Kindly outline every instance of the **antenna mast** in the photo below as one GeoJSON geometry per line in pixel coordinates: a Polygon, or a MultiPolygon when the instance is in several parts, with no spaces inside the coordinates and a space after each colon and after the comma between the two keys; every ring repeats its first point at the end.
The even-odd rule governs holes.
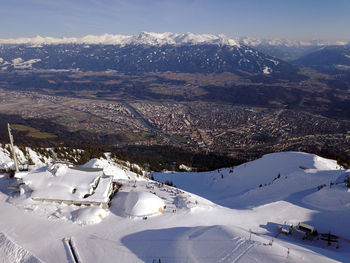
{"type": "Polygon", "coordinates": [[[11,130],[9,122],[8,124],[8,129],[10,141],[11,152],[12,152],[14,162],[15,166],[16,173],[17,172],[19,172],[18,164],[16,155],[14,149],[13,141],[13,137],[11,133],[11,130]]]}

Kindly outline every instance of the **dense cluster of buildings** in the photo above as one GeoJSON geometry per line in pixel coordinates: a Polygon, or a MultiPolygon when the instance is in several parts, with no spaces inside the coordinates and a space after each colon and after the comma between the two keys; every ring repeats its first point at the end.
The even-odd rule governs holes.
{"type": "Polygon", "coordinates": [[[195,151],[207,151],[231,154],[253,151],[269,152],[273,151],[296,150],[318,152],[324,149],[337,149],[333,152],[338,152],[350,157],[350,153],[346,146],[350,139],[350,121],[332,119],[302,111],[283,109],[272,109],[201,102],[152,102],[144,101],[124,102],[74,98],[69,98],[38,93],[30,91],[23,93],[13,91],[5,96],[22,103],[28,102],[40,106],[26,107],[15,107],[8,109],[8,113],[19,114],[25,118],[54,118],[61,124],[65,125],[71,130],[85,130],[113,134],[123,134],[125,142],[117,143],[176,145],[195,151]]]}

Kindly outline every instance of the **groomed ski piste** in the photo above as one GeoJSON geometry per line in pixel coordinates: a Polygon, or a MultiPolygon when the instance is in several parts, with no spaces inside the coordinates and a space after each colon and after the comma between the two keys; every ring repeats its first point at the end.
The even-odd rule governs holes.
{"type": "MultiPolygon", "coordinates": [[[[83,167],[100,168],[122,186],[112,199],[109,210],[96,206],[81,206],[35,201],[30,196],[36,192],[14,193],[7,187],[10,180],[6,174],[0,174],[0,262],[168,262],[350,262],[350,190],[342,183],[336,184],[350,171],[346,171],[333,160],[325,159],[312,154],[296,152],[266,154],[260,159],[234,167],[225,168],[209,172],[173,172],[151,173],[156,181],[137,175],[109,158],[92,160],[83,167]],[[295,234],[287,235],[281,234],[281,225],[296,225],[300,222],[314,226],[320,235],[330,233],[339,237],[336,243],[329,245],[327,241],[320,239],[309,240],[295,234]],[[176,187],[165,185],[164,181],[172,181],[176,187]]],[[[6,150],[0,149],[0,167],[11,166],[11,161],[6,150]]],[[[36,158],[32,152],[32,160],[36,158]]]]}

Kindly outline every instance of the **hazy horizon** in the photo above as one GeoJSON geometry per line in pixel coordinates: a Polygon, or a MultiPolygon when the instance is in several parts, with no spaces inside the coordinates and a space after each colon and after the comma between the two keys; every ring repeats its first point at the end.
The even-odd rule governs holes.
{"type": "Polygon", "coordinates": [[[147,1],[135,0],[84,0],[78,0],[74,1],[64,0],[58,2],[51,0],[3,0],[0,6],[0,21],[4,26],[0,30],[0,39],[11,38],[41,36],[58,37],[81,37],[87,35],[100,35],[106,33],[112,34],[133,35],[143,31],[150,32],[166,32],[183,33],[190,32],[200,34],[224,34],[231,38],[238,37],[277,38],[299,40],[307,40],[318,39],[328,41],[350,41],[350,15],[350,1],[342,0],[335,1],[321,0],[312,0],[308,1],[296,0],[281,1],[277,0],[239,0],[233,1],[223,0],[214,2],[207,0],[151,0],[147,1]]]}
{"type": "Polygon", "coordinates": [[[311,38],[307,39],[307,38],[302,39],[298,38],[294,38],[276,37],[272,36],[270,37],[248,36],[242,35],[230,36],[226,34],[222,33],[206,33],[184,32],[169,32],[171,31],[159,32],[141,31],[134,34],[130,34],[114,33],[106,32],[98,34],[92,34],[78,35],[80,36],[74,35],[56,36],[48,35],[44,35],[38,34],[30,36],[7,37],[0,37],[1,40],[20,39],[33,39],[37,37],[46,38],[63,39],[76,38],[78,39],[90,36],[100,37],[104,35],[119,35],[128,36],[137,35],[143,33],[154,33],[159,34],[168,33],[183,34],[190,33],[197,34],[202,35],[200,34],[219,35],[224,35],[229,38],[235,40],[243,39],[274,40],[279,40],[294,41],[307,42],[316,41],[332,43],[350,42],[350,39],[331,39],[311,38]]]}

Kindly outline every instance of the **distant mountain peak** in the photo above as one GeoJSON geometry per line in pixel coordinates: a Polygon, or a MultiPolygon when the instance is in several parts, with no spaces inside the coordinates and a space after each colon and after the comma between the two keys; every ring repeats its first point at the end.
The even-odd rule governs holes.
{"type": "Polygon", "coordinates": [[[88,35],[80,38],[72,37],[66,37],[60,38],[36,36],[31,38],[20,38],[0,39],[0,44],[26,44],[30,45],[69,44],[97,44],[120,45],[122,46],[130,44],[139,45],[186,45],[211,44],[218,45],[241,46],[238,42],[222,34],[217,35],[207,34],[184,33],[182,34],[166,32],[164,33],[142,32],[135,35],[120,35],[116,34],[88,35]]]}
{"type": "Polygon", "coordinates": [[[300,41],[302,40],[297,40],[282,38],[269,38],[247,37],[238,37],[240,38],[236,38],[236,41],[245,45],[251,46],[254,47],[263,45],[270,46],[283,46],[287,47],[316,46],[318,46],[340,45],[340,46],[348,44],[348,42],[342,41],[328,41],[316,39],[308,40],[300,41]]]}

